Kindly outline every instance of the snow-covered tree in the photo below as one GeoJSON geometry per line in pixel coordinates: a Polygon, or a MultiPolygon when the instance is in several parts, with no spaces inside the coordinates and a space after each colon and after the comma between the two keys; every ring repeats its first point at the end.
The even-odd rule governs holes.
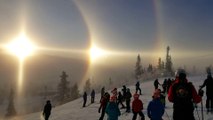
{"type": "Polygon", "coordinates": [[[10,91],[9,102],[6,115],[4,116],[9,117],[17,115],[16,114],[16,112],[14,104],[14,92],[12,88],[11,89],[10,91]]]}
{"type": "Polygon", "coordinates": [[[62,75],[60,76],[61,78],[61,80],[59,84],[58,85],[58,91],[59,97],[62,103],[67,97],[68,99],[70,96],[70,92],[69,81],[67,81],[67,78],[68,76],[65,71],[62,71],[62,75]]]}
{"type": "Polygon", "coordinates": [[[140,79],[141,75],[142,77],[143,69],[142,68],[140,55],[138,54],[135,68],[135,77],[137,80],[140,79]]]}

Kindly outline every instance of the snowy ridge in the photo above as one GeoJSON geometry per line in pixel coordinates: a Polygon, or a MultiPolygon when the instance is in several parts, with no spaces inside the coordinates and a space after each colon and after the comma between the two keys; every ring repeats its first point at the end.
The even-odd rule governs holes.
{"type": "MultiPolygon", "coordinates": [[[[73,101],[60,106],[55,107],[52,109],[52,113],[49,119],[50,120],[98,120],[101,114],[97,112],[99,107],[100,94],[97,94],[95,99],[95,103],[94,104],[90,104],[90,99],[88,95],[87,106],[84,108],[82,108],[83,100],[82,98],[73,101]]],[[[146,109],[149,101],[151,100],[152,93],[154,89],[153,82],[155,80],[151,81],[141,82],[142,94],[144,95],[140,96],[140,98],[143,102],[144,104],[144,108],[143,112],[146,120],[149,120],[146,109]]],[[[36,112],[38,113],[34,113],[9,119],[10,120],[43,120],[42,113],[43,112],[36,112]]],[[[172,103],[168,102],[167,97],[166,100],[166,107],[165,112],[163,118],[165,120],[172,120],[172,111],[173,113],[172,103]]],[[[200,88],[198,86],[202,84],[206,76],[198,76],[196,77],[188,77],[188,80],[192,82],[196,89],[200,88]]],[[[122,114],[119,118],[119,120],[131,120],[133,115],[132,113],[124,113],[125,109],[120,109],[122,114]]],[[[196,106],[198,106],[198,111],[195,110],[194,112],[196,120],[201,120],[201,113],[200,108],[201,104],[200,103],[196,106]],[[198,116],[199,113],[199,118],[198,116]]],[[[204,110],[204,119],[207,120],[213,120],[213,114],[207,114],[204,110]]],[[[131,93],[135,93],[135,85],[126,87],[130,88],[131,93]]],[[[206,97],[204,94],[203,100],[203,104],[205,107],[205,103],[206,97]]],[[[161,84],[163,82],[163,78],[158,80],[161,84]]],[[[107,120],[107,115],[105,115],[104,120],[107,120]]],[[[122,90],[118,87],[118,91],[122,90]]],[[[139,120],[139,116],[138,115],[138,120],[139,120]]],[[[54,107],[54,103],[52,103],[53,105],[54,107]]]]}

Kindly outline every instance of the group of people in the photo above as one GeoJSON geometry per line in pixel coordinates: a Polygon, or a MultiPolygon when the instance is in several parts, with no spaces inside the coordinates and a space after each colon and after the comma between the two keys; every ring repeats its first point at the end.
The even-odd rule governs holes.
{"type": "MultiPolygon", "coordinates": [[[[168,100],[173,103],[173,120],[195,120],[194,113],[194,108],[195,110],[194,104],[200,103],[202,99],[204,93],[203,88],[206,87],[206,94],[207,98],[206,101],[206,105],[207,113],[212,112],[213,114],[213,79],[211,74],[208,74],[206,79],[202,85],[200,85],[200,89],[197,91],[192,83],[187,80],[185,70],[181,69],[177,71],[175,76],[176,78],[170,83],[168,88],[168,80],[166,80],[167,84],[166,85],[166,90],[161,91],[158,87],[160,84],[157,78],[154,83],[155,88],[154,92],[152,96],[152,100],[148,103],[147,110],[147,116],[152,120],[162,120],[162,117],[165,111],[165,94],[163,95],[161,93],[168,93],[168,100]]],[[[111,92],[111,96],[109,92],[105,92],[104,86],[101,91],[100,108],[99,106],[98,112],[101,113],[99,120],[103,120],[106,112],[108,120],[118,120],[118,118],[121,114],[120,109],[125,109],[128,114],[131,110],[133,114],[132,120],[136,120],[139,113],[141,120],[145,120],[145,117],[142,111],[144,109],[142,100],[140,99],[140,95],[142,95],[139,82],[136,82],[136,90],[134,95],[132,95],[129,88],[124,85],[122,89],[118,92],[116,87],[111,92]],[[132,96],[134,98],[131,105],[131,100],[132,96]],[[123,102],[127,103],[124,106],[123,102]],[[118,106],[121,105],[121,108],[118,106]]],[[[44,108],[43,113],[45,120],[49,120],[48,119],[51,113],[51,104],[49,100],[48,100],[44,108]]],[[[95,92],[96,91],[92,90],[91,95],[91,103],[94,103],[95,96],[95,92]]],[[[84,100],[83,107],[85,107],[87,96],[86,91],[83,96],[84,100]]]]}
{"type": "MultiPolygon", "coordinates": [[[[168,100],[173,103],[173,120],[195,120],[194,114],[194,110],[195,108],[194,104],[197,104],[201,102],[204,91],[201,89],[206,86],[206,94],[207,98],[206,103],[207,113],[211,112],[212,114],[213,112],[213,79],[211,75],[212,74],[208,74],[207,78],[201,86],[200,84],[200,89],[197,91],[192,83],[187,80],[186,74],[185,70],[181,69],[179,69],[176,74],[175,76],[175,80],[165,79],[162,85],[162,86],[163,90],[162,92],[158,87],[158,85],[161,85],[158,81],[158,79],[155,80],[154,84],[155,88],[154,92],[152,96],[153,99],[148,103],[147,110],[147,116],[152,120],[162,120],[162,117],[165,111],[165,102],[166,94],[168,94],[168,100]]],[[[102,108],[102,113],[100,119],[98,120],[103,120],[104,115],[106,112],[108,116],[108,120],[117,120],[119,115],[120,115],[119,107],[120,103],[122,105],[121,109],[125,107],[125,106],[122,102],[125,98],[126,97],[122,97],[122,93],[118,92],[118,98],[117,95],[117,89],[112,90],[112,94],[111,98],[109,93],[106,93],[107,97],[103,96],[101,102],[100,108],[99,109],[99,113],[102,108]],[[114,102],[115,107],[110,107],[112,103],[110,102],[114,102]],[[110,109],[116,109],[117,112],[116,112],[110,109]],[[113,116],[113,119],[111,119],[111,116],[113,116]]],[[[139,88],[138,83],[136,83],[136,91],[134,95],[133,96],[134,100],[132,102],[131,111],[132,109],[133,116],[132,120],[136,120],[138,114],[140,115],[141,119],[142,120],[146,119],[145,118],[143,112],[142,113],[143,107],[143,102],[138,98],[141,94],[141,90],[137,89],[139,88]],[[137,92],[139,91],[139,94],[137,92]]],[[[127,100],[126,103],[126,112],[130,112],[130,106],[131,96],[128,102],[127,100]]],[[[123,87],[122,92],[123,92],[123,96],[126,94],[125,89],[130,90],[124,86],[123,87]]]]}
{"type": "MultiPolygon", "coordinates": [[[[87,99],[87,92],[85,91],[83,95],[83,107],[86,107],[87,99]]],[[[94,88],[91,92],[90,97],[91,95],[91,104],[95,102],[95,91],[94,88]]]]}

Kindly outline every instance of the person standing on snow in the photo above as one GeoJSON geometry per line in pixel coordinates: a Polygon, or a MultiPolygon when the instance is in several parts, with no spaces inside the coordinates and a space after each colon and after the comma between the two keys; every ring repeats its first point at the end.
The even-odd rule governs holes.
{"type": "Polygon", "coordinates": [[[91,93],[91,103],[94,103],[95,99],[95,90],[93,89],[91,93]]]}
{"type": "Polygon", "coordinates": [[[117,97],[113,96],[110,98],[110,102],[108,102],[107,106],[105,111],[108,116],[108,119],[106,120],[118,120],[118,118],[121,114],[119,109],[116,103],[116,98],[117,97]]]}
{"type": "Polygon", "coordinates": [[[100,116],[99,120],[103,120],[104,118],[106,107],[108,103],[110,98],[110,95],[107,91],[102,97],[100,106],[98,112],[100,113],[101,111],[101,118],[100,116]]]}
{"type": "Polygon", "coordinates": [[[83,95],[83,99],[84,103],[83,101],[83,107],[86,107],[87,97],[87,95],[86,90],[83,95]]]}
{"type": "Polygon", "coordinates": [[[200,87],[201,90],[203,87],[206,87],[206,95],[207,97],[206,102],[207,114],[209,112],[213,113],[213,79],[211,74],[209,74],[208,73],[207,78],[204,82],[200,87]]]}
{"type": "Polygon", "coordinates": [[[173,120],[195,120],[194,115],[194,108],[193,103],[199,103],[201,100],[201,96],[198,95],[196,90],[192,83],[187,81],[186,77],[186,73],[185,70],[181,69],[180,68],[177,72],[176,76],[176,80],[175,81],[172,85],[169,90],[168,96],[168,100],[173,103],[173,120]]]}
{"type": "Polygon", "coordinates": [[[145,120],[144,114],[142,112],[143,108],[143,104],[141,100],[139,98],[139,93],[138,95],[137,93],[133,95],[134,99],[132,103],[132,108],[133,116],[132,120],[136,120],[137,119],[137,115],[139,114],[141,118],[141,120],[145,120]]]}
{"type": "Polygon", "coordinates": [[[159,81],[158,80],[157,78],[154,82],[154,85],[155,89],[158,89],[158,85],[160,85],[159,81]]]}
{"type": "Polygon", "coordinates": [[[122,96],[121,92],[118,92],[118,97],[117,102],[118,108],[120,103],[122,106],[122,108],[126,108],[125,107],[122,100],[123,100],[123,96],[122,96]]]}
{"type": "Polygon", "coordinates": [[[139,94],[142,95],[142,94],[139,81],[138,81],[135,86],[136,86],[136,94],[139,90],[139,94]]]}
{"type": "Polygon", "coordinates": [[[165,108],[161,101],[160,100],[160,96],[161,92],[160,94],[161,91],[158,89],[157,88],[154,92],[153,97],[152,95],[153,100],[149,102],[147,109],[147,113],[149,118],[152,120],[162,120],[162,117],[164,113],[165,109],[165,108]]]}
{"type": "Polygon", "coordinates": [[[132,95],[129,88],[127,88],[126,97],[125,95],[126,103],[126,112],[130,112],[130,104],[132,95]]]}
{"type": "Polygon", "coordinates": [[[48,120],[49,116],[50,116],[52,107],[49,99],[48,101],[47,99],[46,104],[44,107],[43,111],[43,115],[45,119],[46,120],[48,120]]]}

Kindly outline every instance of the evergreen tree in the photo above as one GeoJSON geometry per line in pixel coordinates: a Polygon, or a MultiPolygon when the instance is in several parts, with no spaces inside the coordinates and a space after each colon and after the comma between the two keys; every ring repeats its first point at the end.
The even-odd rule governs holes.
{"type": "Polygon", "coordinates": [[[173,75],[174,73],[173,69],[172,68],[172,64],[173,66],[172,62],[171,55],[169,55],[170,48],[171,47],[167,46],[167,51],[166,58],[166,62],[165,67],[167,76],[168,75],[173,75]]]}
{"type": "Polygon", "coordinates": [[[4,116],[8,117],[15,116],[16,115],[16,111],[14,105],[14,92],[12,88],[11,89],[10,91],[9,102],[6,115],[4,116]]]}
{"type": "Polygon", "coordinates": [[[91,88],[91,86],[90,79],[88,79],[85,84],[84,91],[88,93],[90,92],[91,88]]]}
{"type": "Polygon", "coordinates": [[[135,68],[135,77],[137,80],[140,79],[141,75],[142,77],[143,69],[142,68],[140,55],[138,54],[135,68]]]}
{"type": "Polygon", "coordinates": [[[77,83],[73,85],[71,89],[71,99],[74,100],[72,99],[77,99],[79,96],[79,89],[77,83]]]}
{"type": "Polygon", "coordinates": [[[67,78],[68,76],[65,71],[62,71],[62,75],[60,76],[61,78],[61,80],[59,84],[58,85],[58,92],[61,102],[64,102],[65,99],[70,97],[70,94],[69,81],[67,81],[67,78]]]}
{"type": "Polygon", "coordinates": [[[150,72],[148,73],[153,72],[153,68],[152,64],[149,64],[148,69],[147,67],[147,72],[150,72]]]}

